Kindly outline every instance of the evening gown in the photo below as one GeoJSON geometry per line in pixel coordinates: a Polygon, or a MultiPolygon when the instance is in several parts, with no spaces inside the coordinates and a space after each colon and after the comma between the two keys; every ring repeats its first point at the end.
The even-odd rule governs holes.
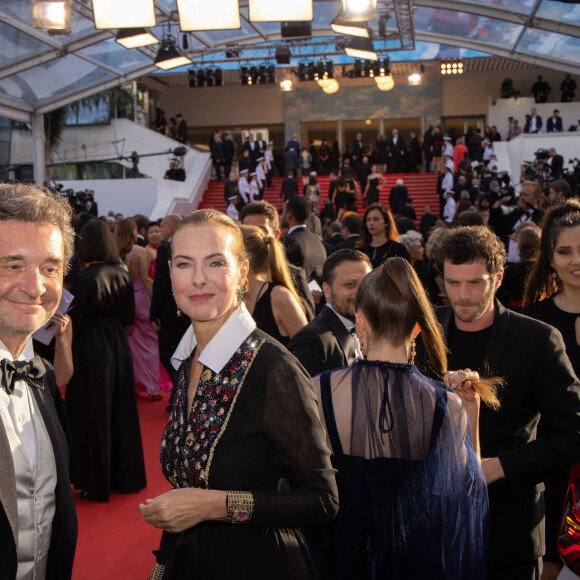
{"type": "Polygon", "coordinates": [[[412,365],[359,360],[349,368],[326,372],[319,376],[321,406],[333,452],[332,463],[338,469],[337,482],[340,500],[339,516],[325,530],[313,531],[308,539],[320,580],[416,580],[422,578],[433,580],[482,580],[485,576],[485,550],[487,530],[487,489],[482,469],[472,447],[468,419],[459,398],[443,384],[426,378],[412,365]]]}
{"type": "MultiPolygon", "coordinates": [[[[150,301],[140,276],[132,279],[135,298],[135,320],[128,330],[128,336],[132,356],[135,379],[136,391],[153,396],[159,396],[159,355],[158,338],[150,323],[150,301]]],[[[135,249],[138,245],[134,245],[127,257],[127,266],[129,266],[135,249]]]]}
{"type": "MultiPolygon", "coordinates": [[[[553,297],[525,306],[521,312],[526,315],[546,323],[558,329],[563,337],[567,354],[576,375],[580,377],[580,349],[576,337],[575,324],[580,313],[571,313],[561,310],[555,303],[553,297]]],[[[561,563],[561,559],[557,549],[557,538],[568,481],[568,473],[557,476],[545,482],[544,501],[545,505],[546,552],[544,557],[550,562],[561,563]]],[[[538,438],[551,436],[550,430],[544,425],[541,419],[538,425],[538,438]]],[[[577,465],[574,469],[578,471],[579,467],[577,465]]]]}
{"type": "Polygon", "coordinates": [[[74,373],[66,392],[66,405],[71,431],[71,481],[75,488],[86,491],[89,498],[108,502],[112,489],[124,493],[136,492],[146,486],[145,471],[131,355],[127,335],[127,327],[135,320],[135,304],[133,286],[128,272],[112,264],[94,263],[78,273],[70,290],[74,296],[74,306],[70,313],[73,325],[73,353],[74,373]]]}
{"type": "Polygon", "coordinates": [[[371,261],[372,267],[376,268],[384,263],[385,260],[392,257],[401,257],[407,259],[410,264],[411,260],[410,255],[405,245],[388,239],[386,243],[375,247],[369,245],[358,249],[367,255],[371,261]]]}
{"type": "Polygon", "coordinates": [[[278,341],[286,347],[290,340],[289,336],[283,336],[280,332],[273,313],[271,302],[271,294],[274,287],[279,285],[271,282],[267,282],[267,288],[256,302],[252,315],[258,328],[278,341]]]}
{"type": "MultiPolygon", "coordinates": [[[[195,578],[206,580],[312,580],[316,578],[301,528],[327,524],[336,513],[336,489],[324,432],[317,415],[315,394],[310,378],[294,357],[262,331],[255,329],[239,345],[231,357],[218,372],[204,365],[190,412],[187,412],[187,394],[192,357],[182,363],[176,379],[176,395],[161,444],[161,464],[164,475],[175,488],[194,487],[207,489],[251,491],[254,497],[254,509],[250,522],[235,524],[219,521],[205,521],[179,534],[164,533],[162,542],[175,544],[175,562],[172,580],[188,580],[195,578]]],[[[233,335],[239,335],[239,326],[222,327],[213,340],[222,348],[233,335]]]]}
{"type": "Polygon", "coordinates": [[[370,183],[367,193],[366,205],[368,205],[379,202],[379,192],[378,188],[379,178],[377,177],[375,178],[369,178],[368,182],[370,183]]]}

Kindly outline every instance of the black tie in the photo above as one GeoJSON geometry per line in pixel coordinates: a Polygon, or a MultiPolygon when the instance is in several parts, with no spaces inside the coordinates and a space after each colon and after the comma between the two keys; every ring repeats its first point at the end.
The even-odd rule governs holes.
{"type": "Polygon", "coordinates": [[[11,361],[7,359],[0,360],[0,370],[2,374],[1,379],[1,386],[5,389],[8,394],[12,394],[14,390],[14,385],[17,380],[24,380],[30,385],[40,388],[44,388],[43,380],[46,370],[41,358],[37,355],[30,362],[22,361],[11,361]]]}

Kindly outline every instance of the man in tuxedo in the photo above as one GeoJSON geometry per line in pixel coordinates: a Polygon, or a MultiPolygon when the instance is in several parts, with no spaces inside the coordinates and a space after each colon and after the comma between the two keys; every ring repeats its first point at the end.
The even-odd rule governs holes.
{"type": "Polygon", "coordinates": [[[317,236],[308,230],[306,226],[311,210],[311,204],[309,200],[299,195],[293,195],[284,204],[282,220],[289,225],[288,234],[283,238],[287,256],[289,262],[304,269],[307,279],[315,279],[320,285],[322,277],[322,268],[326,258],[326,251],[322,242],[317,236]]]}
{"type": "Polygon", "coordinates": [[[231,137],[231,133],[225,132],[223,137],[222,148],[224,164],[224,175],[229,175],[231,172],[232,163],[235,156],[235,144],[231,137]]]}
{"type": "Polygon", "coordinates": [[[257,152],[256,155],[257,158],[265,156],[265,153],[267,145],[265,141],[262,137],[262,133],[258,131],[256,141],[257,152]]]}
{"type": "Polygon", "coordinates": [[[342,234],[342,227],[341,223],[335,221],[330,223],[329,228],[331,234],[328,238],[323,240],[323,244],[327,251],[327,255],[331,253],[335,249],[337,245],[344,241],[344,238],[342,234]]]}
{"type": "Polygon", "coordinates": [[[0,579],[7,580],[30,578],[64,580],[71,578],[77,537],[77,519],[70,485],[66,419],[63,404],[52,367],[33,352],[32,334],[46,324],[54,314],[61,298],[63,278],[73,252],[74,232],[71,226],[71,209],[67,201],[32,185],[0,185],[0,365],[0,469],[2,474],[0,485],[0,579]]]}
{"type": "Polygon", "coordinates": [[[360,251],[349,249],[343,249],[333,253],[324,263],[322,279],[322,287],[326,302],[319,315],[311,322],[294,335],[288,346],[289,350],[301,363],[312,377],[325,371],[348,366],[360,355],[353,337],[355,318],[355,310],[354,306],[356,293],[361,281],[372,269],[369,258],[360,251]]]}
{"type": "Polygon", "coordinates": [[[215,130],[212,137],[210,141],[210,152],[213,165],[216,177],[216,179],[218,182],[222,181],[221,170],[221,166],[224,161],[223,147],[223,143],[221,139],[221,131],[215,130]]]}
{"type": "Polygon", "coordinates": [[[564,165],[564,159],[562,155],[558,154],[555,148],[550,148],[548,151],[550,163],[550,173],[552,177],[559,178],[562,176],[564,165]]]}
{"type": "Polygon", "coordinates": [[[530,109],[530,115],[527,116],[523,131],[525,133],[533,134],[539,132],[542,126],[542,116],[538,115],[535,108],[530,109]]]}
{"type": "Polygon", "coordinates": [[[563,131],[563,123],[562,119],[559,115],[559,109],[554,109],[553,114],[547,121],[546,129],[548,133],[557,133],[563,131]]]}
{"type": "Polygon", "coordinates": [[[279,199],[284,198],[284,201],[286,201],[293,195],[298,195],[298,183],[296,179],[292,170],[286,170],[286,178],[283,180],[279,197],[279,199]]]}
{"type": "Polygon", "coordinates": [[[353,141],[351,154],[353,171],[357,171],[359,163],[362,163],[364,151],[364,148],[362,140],[362,133],[358,132],[356,136],[355,140],[353,141]]]}
{"type": "MultiPolygon", "coordinates": [[[[279,239],[281,234],[278,213],[275,207],[271,203],[261,200],[248,204],[243,208],[241,216],[241,221],[243,225],[250,225],[259,227],[269,236],[279,239]]],[[[307,320],[310,321],[315,317],[315,307],[312,295],[303,269],[292,264],[287,263],[295,287],[306,313],[307,320]]]]}
{"type": "Polygon", "coordinates": [[[98,218],[98,204],[94,200],[94,191],[87,191],[87,200],[85,206],[85,212],[98,218]]]}
{"type": "Polygon", "coordinates": [[[333,248],[331,254],[342,249],[354,249],[357,243],[360,239],[360,234],[362,223],[362,219],[358,214],[350,213],[343,218],[341,222],[342,229],[342,233],[344,240],[333,248]]]}
{"type": "Polygon", "coordinates": [[[183,118],[181,114],[177,114],[176,119],[178,125],[177,134],[179,143],[186,143],[188,138],[188,129],[186,121],[183,118]]]}
{"type": "MultiPolygon", "coordinates": [[[[567,471],[580,457],[580,383],[571,366],[561,334],[551,326],[506,309],[494,297],[502,280],[506,255],[502,243],[489,229],[481,226],[455,228],[444,241],[438,259],[450,305],[437,309],[437,317],[442,326],[449,352],[448,367],[452,369],[470,369],[488,377],[503,377],[505,382],[498,392],[499,410],[481,405],[479,429],[483,472],[488,483],[490,527],[487,569],[487,577],[494,580],[535,580],[540,578],[542,554],[545,548],[543,482],[567,471]],[[541,419],[546,436],[536,439],[536,427],[541,419]]],[[[417,359],[419,368],[429,373],[424,349],[418,340],[417,359]]]]}
{"type": "Polygon", "coordinates": [[[161,222],[161,229],[163,241],[158,248],[150,311],[150,319],[153,329],[158,333],[159,353],[161,362],[173,381],[176,372],[171,363],[171,358],[190,323],[189,319],[185,315],[178,316],[177,306],[173,297],[170,276],[169,260],[171,259],[170,242],[175,226],[182,220],[182,216],[174,212],[165,216],[161,222]]]}
{"type": "Polygon", "coordinates": [[[408,188],[404,184],[403,179],[398,179],[395,186],[391,190],[389,196],[389,203],[392,213],[396,214],[399,213],[400,208],[408,202],[409,197],[408,188]]]}
{"type": "Polygon", "coordinates": [[[392,136],[389,142],[388,150],[388,154],[390,162],[390,173],[399,173],[403,172],[404,165],[405,145],[404,140],[399,135],[397,129],[392,129],[392,136]]]}
{"type": "Polygon", "coordinates": [[[542,193],[541,187],[537,182],[531,181],[524,181],[520,189],[520,194],[515,207],[508,213],[504,213],[502,206],[502,199],[497,200],[490,209],[489,225],[502,240],[506,246],[507,250],[507,261],[510,263],[516,263],[520,261],[517,239],[517,228],[526,221],[532,221],[539,226],[545,213],[538,206],[542,193]]]}

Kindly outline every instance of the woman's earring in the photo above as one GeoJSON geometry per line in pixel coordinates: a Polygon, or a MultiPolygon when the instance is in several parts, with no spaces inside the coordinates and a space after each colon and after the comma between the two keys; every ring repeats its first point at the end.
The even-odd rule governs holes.
{"type": "Polygon", "coordinates": [[[557,273],[554,271],[552,274],[552,278],[555,280],[557,277],[557,273]]]}
{"type": "Polygon", "coordinates": [[[179,318],[182,314],[182,311],[180,309],[178,305],[177,310],[177,315],[179,318]]]}
{"type": "Polygon", "coordinates": [[[411,347],[409,361],[410,364],[414,364],[415,357],[416,353],[416,345],[414,337],[411,342],[411,347]]]}
{"type": "Polygon", "coordinates": [[[237,296],[238,306],[241,308],[243,300],[244,292],[243,287],[237,291],[237,296]]]}

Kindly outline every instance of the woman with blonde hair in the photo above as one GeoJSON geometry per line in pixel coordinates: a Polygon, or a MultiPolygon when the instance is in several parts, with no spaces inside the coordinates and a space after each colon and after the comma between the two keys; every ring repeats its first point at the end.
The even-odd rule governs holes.
{"type": "Polygon", "coordinates": [[[241,226],[244,243],[249,261],[248,288],[245,297],[245,303],[259,328],[286,346],[291,338],[307,323],[305,312],[290,275],[282,245],[275,237],[269,236],[262,230],[255,226],[241,226]]]}
{"type": "Polygon", "coordinates": [[[147,523],[164,530],[153,576],[181,580],[194,578],[220,580],[249,577],[255,580],[315,580],[315,574],[301,528],[327,524],[336,516],[338,498],[323,429],[317,415],[315,394],[310,378],[295,358],[283,346],[258,329],[242,300],[249,267],[240,228],[223,213],[207,209],[193,212],[176,226],[171,241],[171,281],[177,306],[192,321],[172,359],[177,371],[174,402],[161,442],[161,468],[173,489],[138,506],[147,523]]]}
{"type": "MultiPolygon", "coordinates": [[[[483,579],[485,575],[485,544],[487,524],[487,487],[479,459],[478,428],[480,393],[465,382],[455,392],[444,384],[423,376],[413,364],[415,328],[419,325],[427,354],[436,373],[443,378],[447,370],[446,352],[440,328],[419,279],[407,261],[401,258],[391,258],[366,276],[360,285],[355,298],[356,330],[366,360],[358,360],[348,368],[325,372],[313,380],[321,401],[319,412],[326,426],[333,454],[333,464],[338,470],[337,481],[341,504],[339,514],[327,533],[313,536],[312,547],[321,580],[396,578],[400,580],[427,578],[434,580],[483,579]]],[[[497,403],[494,390],[484,383],[481,397],[497,403]]]]}

